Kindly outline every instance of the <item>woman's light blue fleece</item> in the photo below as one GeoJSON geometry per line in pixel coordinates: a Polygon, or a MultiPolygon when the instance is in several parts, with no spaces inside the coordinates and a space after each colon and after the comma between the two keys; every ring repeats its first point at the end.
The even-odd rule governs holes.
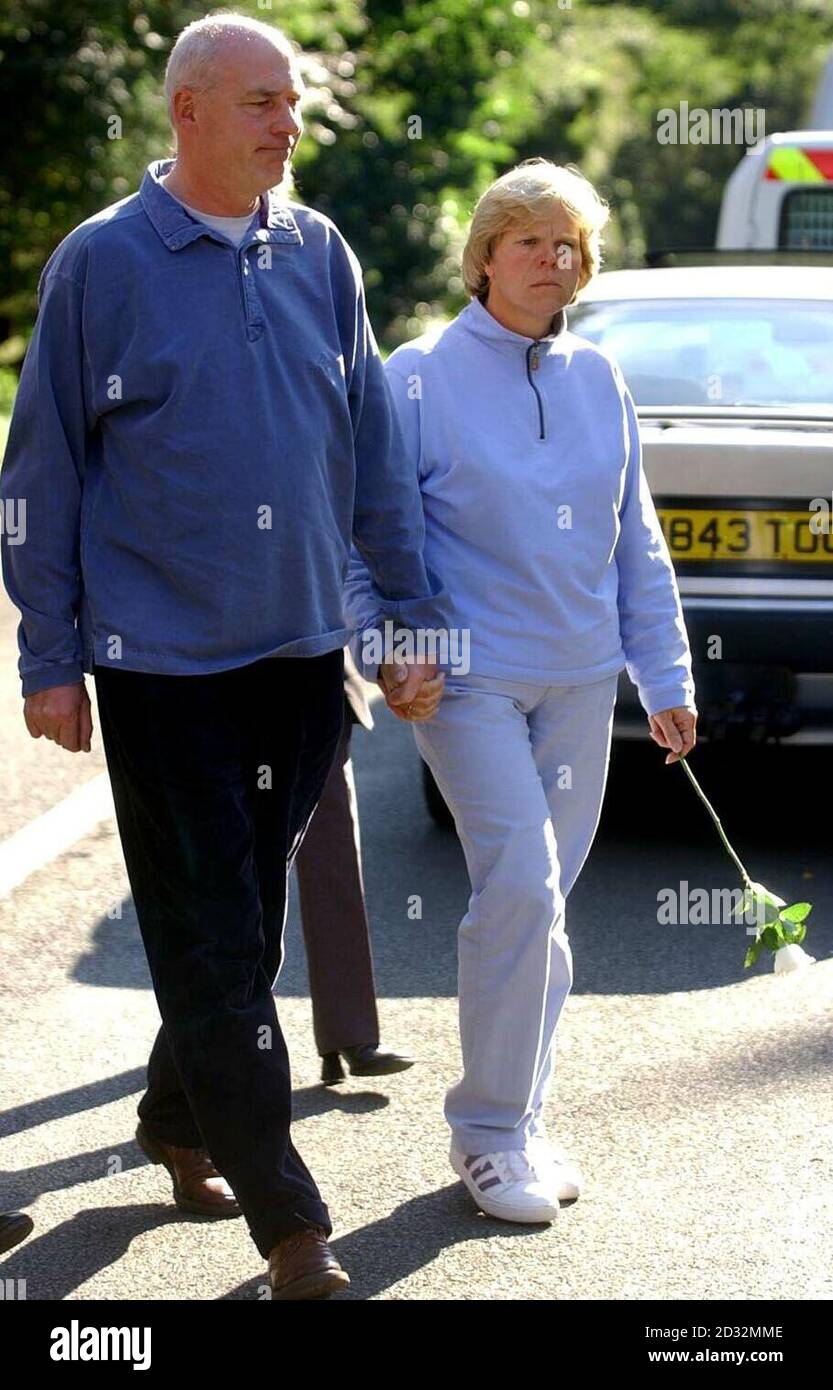
{"type": "MultiPolygon", "coordinates": [[[[426,522],[425,560],[451,595],[451,625],[470,631],[471,673],[544,686],[590,683],[626,667],[647,714],[695,702],[690,651],[674,571],[643,470],[638,424],[633,402],[618,365],[594,345],[569,332],[563,311],[554,318],[552,334],[536,341],[503,327],[476,298],[450,324],[399,347],[385,364],[412,467],[418,472],[426,522]]],[[[362,660],[361,634],[381,622],[363,565],[354,554],[346,587],[347,622],[356,630],[353,653],[362,660]]],[[[364,663],[365,674],[372,678],[376,668],[364,663]]]]}

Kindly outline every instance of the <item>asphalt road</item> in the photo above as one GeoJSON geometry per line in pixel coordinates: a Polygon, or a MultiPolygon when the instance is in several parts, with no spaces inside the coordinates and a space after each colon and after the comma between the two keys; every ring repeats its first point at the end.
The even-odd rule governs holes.
{"type": "MultiPolygon", "coordinates": [[[[480,1215],[449,1166],[442,1096],[458,1076],[455,933],[468,894],[457,838],[432,824],[422,799],[417,755],[410,730],[379,707],[374,734],[357,731],[354,746],[383,1042],[413,1051],[418,1065],[395,1078],[328,1089],[319,1086],[304,957],[293,894],[278,1006],[293,1061],[295,1141],[318,1180],[334,1221],[333,1247],[354,1281],[339,1299],[456,1300],[829,1299],[833,1294],[833,1038],[833,901],[830,802],[831,750],[697,750],[691,759],[750,873],[789,900],[814,902],[807,944],[819,962],[804,974],[776,978],[767,959],[745,972],[743,927],[658,924],[657,893],[665,887],[737,887],[732,867],[680,768],[667,768],[651,741],[616,750],[602,828],[567,911],[577,979],[561,1020],[547,1125],[583,1166],[588,1190],[549,1227],[517,1227],[480,1215]],[[412,894],[422,897],[422,920],[407,913],[412,894]]],[[[157,1020],[113,820],[107,818],[0,900],[3,963],[0,1008],[4,1092],[0,1109],[0,1208],[25,1207],[35,1220],[35,1233],[0,1263],[0,1278],[24,1281],[28,1299],[263,1299],[265,1271],[241,1221],[206,1223],[176,1211],[164,1171],[148,1164],[132,1139],[144,1065],[157,1020]]],[[[7,840],[105,768],[97,730],[91,755],[70,755],[26,733],[21,717],[12,610],[0,602],[0,697],[4,776],[0,782],[0,840],[7,840]]]]}

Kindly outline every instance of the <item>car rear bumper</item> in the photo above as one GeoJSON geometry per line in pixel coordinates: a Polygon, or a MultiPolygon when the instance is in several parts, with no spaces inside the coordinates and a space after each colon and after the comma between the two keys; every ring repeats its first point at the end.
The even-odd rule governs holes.
{"type": "Polygon", "coordinates": [[[682,602],[691,648],[695,658],[765,666],[784,667],[794,672],[833,673],[833,599],[728,598],[720,600],[684,596],[682,602]],[[720,638],[719,657],[708,657],[716,636],[720,638]]]}
{"type": "MultiPolygon", "coordinates": [[[[794,744],[833,744],[833,600],[723,599],[682,599],[693,658],[699,736],[706,740],[767,741],[773,739],[794,744]]],[[[645,737],[646,719],[633,686],[624,671],[620,680],[614,729],[616,738],[645,737]]]]}

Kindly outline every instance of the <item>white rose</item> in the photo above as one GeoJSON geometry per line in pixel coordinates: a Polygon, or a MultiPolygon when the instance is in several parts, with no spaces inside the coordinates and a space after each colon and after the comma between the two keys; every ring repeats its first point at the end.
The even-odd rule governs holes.
{"type": "Polygon", "coordinates": [[[815,958],[805,952],[801,946],[796,944],[787,944],[777,949],[774,953],[774,973],[789,973],[803,968],[815,962],[815,958]]]}

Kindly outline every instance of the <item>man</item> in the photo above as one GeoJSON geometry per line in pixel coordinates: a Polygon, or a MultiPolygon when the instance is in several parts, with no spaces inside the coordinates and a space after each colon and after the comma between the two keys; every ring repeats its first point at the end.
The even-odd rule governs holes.
{"type": "MultiPolygon", "coordinates": [[[[329,219],[274,195],[301,136],[301,78],[286,36],[257,21],[229,14],[190,24],[173,48],[165,77],[177,159],[150,164],[138,192],[76,227],[52,255],[40,283],[38,319],[23,369],[2,478],[2,498],[26,501],[26,543],[4,545],[5,584],[20,612],[19,644],[26,727],[72,751],[89,751],[92,725],[83,672],[93,674],[125,861],[162,1020],[150,1059],[137,1137],[146,1154],[169,1169],[178,1206],[210,1216],[244,1215],[278,1298],[319,1298],[350,1281],[326,1243],[332,1229],[326,1205],[290,1137],[291,1095],[288,1058],[270,990],[281,961],[287,871],[326,779],[342,729],[344,623],[340,596],[352,540],[373,574],[381,614],[408,625],[435,624],[443,599],[422,563],[423,523],[416,480],[409,474],[365,304],[359,262],[329,219]]],[[[436,669],[413,665],[392,688],[389,701],[419,718],[438,696],[436,669]]]]}

